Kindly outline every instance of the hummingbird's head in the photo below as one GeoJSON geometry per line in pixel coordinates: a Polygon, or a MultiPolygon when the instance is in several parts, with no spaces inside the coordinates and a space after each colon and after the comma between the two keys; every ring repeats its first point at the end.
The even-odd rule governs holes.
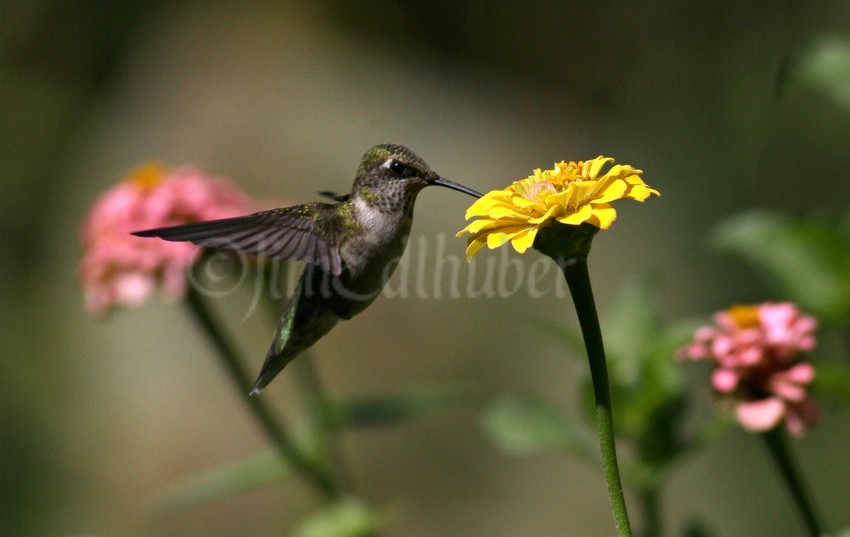
{"type": "Polygon", "coordinates": [[[401,207],[408,208],[418,192],[428,185],[439,185],[466,193],[479,198],[480,193],[446,179],[431,170],[427,163],[405,146],[394,144],[382,144],[372,148],[364,154],[357,175],[352,192],[353,196],[363,198],[382,209],[393,211],[401,207]]]}

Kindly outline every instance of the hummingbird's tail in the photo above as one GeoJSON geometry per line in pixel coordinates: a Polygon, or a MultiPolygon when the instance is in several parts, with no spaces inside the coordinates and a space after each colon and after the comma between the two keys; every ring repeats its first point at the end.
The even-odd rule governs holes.
{"type": "Polygon", "coordinates": [[[251,396],[258,395],[288,363],[330,331],[340,319],[333,311],[322,306],[320,295],[313,291],[305,292],[304,275],[302,275],[297,288],[288,302],[285,312],[276,328],[273,340],[257,379],[250,393],[251,396]]]}
{"type": "Polygon", "coordinates": [[[281,354],[273,355],[271,349],[267,355],[258,377],[249,394],[251,396],[259,395],[262,391],[281,370],[291,361],[295,358],[296,352],[290,356],[285,356],[281,354]]]}
{"type": "Polygon", "coordinates": [[[252,396],[258,396],[262,391],[280,371],[284,368],[286,364],[295,357],[286,358],[280,360],[281,365],[268,368],[269,362],[273,357],[271,356],[267,356],[266,361],[249,395],[252,396]]]}

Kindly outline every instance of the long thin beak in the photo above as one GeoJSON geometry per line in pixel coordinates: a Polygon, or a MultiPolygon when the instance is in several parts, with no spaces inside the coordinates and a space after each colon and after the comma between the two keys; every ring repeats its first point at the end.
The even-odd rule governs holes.
{"type": "Polygon", "coordinates": [[[437,177],[436,179],[432,179],[427,182],[432,185],[437,185],[442,186],[458,191],[468,194],[476,198],[482,197],[482,194],[472,189],[451,181],[442,177],[437,177]]]}

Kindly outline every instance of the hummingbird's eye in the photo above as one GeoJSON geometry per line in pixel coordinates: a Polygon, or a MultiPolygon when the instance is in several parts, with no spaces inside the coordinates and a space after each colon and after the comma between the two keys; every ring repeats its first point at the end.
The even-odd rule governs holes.
{"type": "Polygon", "coordinates": [[[394,176],[399,177],[406,177],[410,175],[410,170],[405,164],[398,160],[393,159],[387,163],[387,167],[394,176]]]}

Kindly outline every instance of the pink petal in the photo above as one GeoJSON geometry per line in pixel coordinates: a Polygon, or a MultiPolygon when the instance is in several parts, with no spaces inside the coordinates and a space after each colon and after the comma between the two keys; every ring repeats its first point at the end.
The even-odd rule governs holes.
{"type": "Polygon", "coordinates": [[[712,374],[712,384],[715,390],[721,393],[730,393],[737,387],[740,377],[738,373],[732,370],[726,369],[716,369],[712,374]]]}
{"type": "Polygon", "coordinates": [[[796,436],[802,435],[809,429],[816,425],[819,420],[820,409],[817,404],[813,399],[809,398],[796,404],[789,405],[785,419],[785,423],[790,433],[796,436]]]}
{"type": "Polygon", "coordinates": [[[735,336],[736,342],[740,345],[764,345],[764,336],[761,330],[754,328],[748,328],[750,329],[740,330],[735,336]]]}
{"type": "Polygon", "coordinates": [[[813,332],[817,327],[817,323],[816,319],[812,317],[807,315],[803,315],[797,319],[794,323],[793,328],[795,332],[802,333],[813,332]]]}
{"type": "Polygon", "coordinates": [[[695,332],[694,337],[695,340],[701,342],[707,342],[711,340],[716,336],[718,332],[714,327],[708,326],[703,326],[698,328],[695,332]]]}
{"type": "Polygon", "coordinates": [[[739,362],[742,367],[752,367],[757,365],[764,360],[764,347],[760,346],[751,346],[744,349],[738,354],[739,362]]]}
{"type": "Polygon", "coordinates": [[[739,403],[736,407],[736,417],[743,427],[751,431],[765,431],[774,428],[782,418],[786,410],[786,406],[784,402],[779,399],[771,397],[766,399],[756,401],[739,403]]]}
{"type": "Polygon", "coordinates": [[[799,338],[796,343],[796,347],[802,351],[809,351],[813,349],[816,345],[816,340],[814,336],[808,335],[804,335],[799,338]]]}
{"type": "Polygon", "coordinates": [[[786,302],[780,303],[771,303],[767,302],[759,306],[759,316],[762,323],[766,328],[771,329],[781,330],[790,325],[791,321],[799,315],[797,308],[791,303],[786,302]]]}
{"type": "Polygon", "coordinates": [[[778,397],[791,402],[798,402],[802,400],[806,397],[806,388],[782,378],[776,378],[776,376],[769,383],[769,389],[778,397]]]}
{"type": "Polygon", "coordinates": [[[155,286],[155,280],[153,276],[143,273],[131,273],[122,274],[114,279],[113,284],[113,289],[116,303],[132,306],[137,306],[144,302],[151,294],[155,286]]]}
{"type": "Polygon", "coordinates": [[[701,343],[693,343],[677,350],[676,355],[677,359],[684,359],[689,358],[695,360],[706,359],[709,355],[708,350],[705,344],[701,343]]]}
{"type": "Polygon", "coordinates": [[[713,341],[711,347],[712,353],[719,359],[729,354],[734,347],[734,343],[732,339],[725,335],[718,335],[713,341]]]}
{"type": "Polygon", "coordinates": [[[738,326],[734,319],[725,310],[715,314],[713,318],[715,322],[715,324],[723,328],[728,332],[734,332],[738,331],[738,326]]]}
{"type": "Polygon", "coordinates": [[[801,363],[792,367],[783,373],[783,376],[793,382],[803,385],[811,384],[815,377],[815,369],[810,363],[801,363]]]}

